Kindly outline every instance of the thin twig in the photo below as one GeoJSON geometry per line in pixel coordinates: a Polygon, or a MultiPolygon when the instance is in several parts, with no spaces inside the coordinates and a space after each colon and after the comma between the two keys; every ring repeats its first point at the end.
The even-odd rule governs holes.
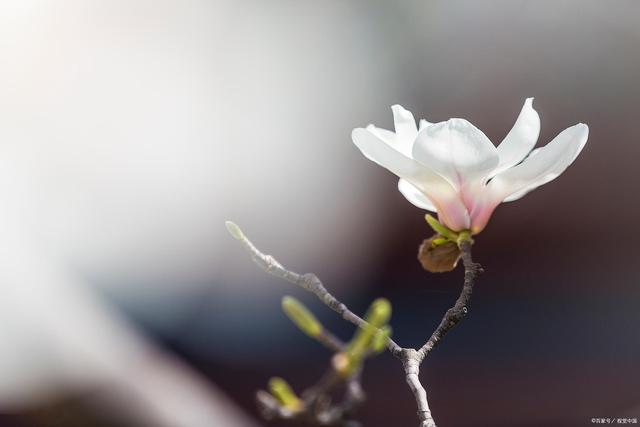
{"type": "MultiPolygon", "coordinates": [[[[361,328],[367,326],[367,322],[363,319],[351,311],[348,307],[333,296],[324,286],[317,276],[312,273],[300,274],[287,269],[272,256],[263,253],[243,234],[241,234],[239,240],[252,257],[253,261],[265,271],[275,276],[301,287],[317,296],[324,304],[337,313],[344,319],[361,328]]],[[[390,338],[387,347],[391,353],[395,355],[400,353],[402,348],[390,338]]]]}
{"type": "Polygon", "coordinates": [[[483,271],[480,264],[473,262],[471,254],[471,242],[467,240],[460,242],[461,254],[465,271],[464,284],[461,292],[453,307],[448,309],[440,323],[427,342],[418,350],[419,356],[421,361],[428,355],[431,350],[437,346],[444,336],[460,322],[464,318],[468,311],[468,306],[472,293],[474,284],[477,277],[483,271]]]}
{"type": "MultiPolygon", "coordinates": [[[[464,318],[468,311],[468,306],[476,278],[483,271],[480,264],[473,262],[471,254],[471,240],[464,240],[459,243],[464,269],[464,284],[460,295],[453,306],[445,314],[439,325],[425,344],[418,350],[411,348],[403,348],[389,338],[387,348],[391,354],[401,360],[405,374],[405,379],[416,400],[420,427],[436,427],[428,403],[426,390],[419,380],[419,367],[429,353],[442,339],[446,334],[464,318]]],[[[323,303],[339,314],[346,320],[359,327],[368,326],[367,322],[355,314],[342,303],[329,293],[316,275],[311,273],[303,274],[296,273],[287,269],[274,258],[261,252],[241,231],[234,223],[227,222],[227,227],[232,235],[239,240],[251,256],[254,262],[267,272],[301,287],[316,295],[323,303]]],[[[267,404],[268,408],[272,414],[274,409],[267,404]]],[[[268,401],[269,397],[263,395],[262,398],[268,401]]]]}
{"type": "MultiPolygon", "coordinates": [[[[256,393],[256,400],[263,417],[267,419],[300,420],[319,426],[354,427],[360,427],[359,423],[351,418],[358,406],[364,402],[365,397],[361,384],[361,369],[346,379],[337,371],[332,363],[329,370],[321,377],[317,384],[303,391],[301,395],[301,407],[292,408],[282,404],[270,393],[260,390],[256,393]],[[333,403],[331,397],[333,392],[343,385],[345,389],[343,399],[337,403],[333,403]]],[[[339,350],[344,351],[346,346],[344,344],[339,350]]]]}

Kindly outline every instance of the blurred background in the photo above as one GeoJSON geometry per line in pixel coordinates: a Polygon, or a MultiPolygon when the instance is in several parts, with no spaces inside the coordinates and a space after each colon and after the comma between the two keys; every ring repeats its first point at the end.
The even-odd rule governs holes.
{"type": "MultiPolygon", "coordinates": [[[[590,139],[579,158],[561,177],[517,202],[500,206],[473,249],[486,271],[477,284],[469,316],[427,360],[421,371],[434,415],[441,426],[585,426],[595,417],[640,417],[640,293],[638,268],[640,137],[636,129],[640,88],[640,3],[629,1],[337,1],[72,1],[6,0],[0,5],[0,230],[0,425],[13,427],[138,426],[261,426],[253,396],[274,375],[285,377],[298,391],[314,383],[326,368],[330,354],[298,331],[279,310],[281,296],[289,293],[306,302],[326,325],[346,339],[354,330],[301,291],[260,271],[224,229],[223,220],[234,219],[257,245],[297,272],[315,272],[336,295],[360,313],[379,295],[393,301],[395,339],[404,346],[421,346],[460,292],[462,271],[436,275],[424,272],[416,260],[417,246],[430,234],[421,212],[399,195],[396,177],[364,158],[350,141],[350,129],[371,123],[392,129],[391,105],[398,103],[432,122],[463,116],[498,143],[508,133],[526,97],[533,96],[542,121],[541,146],[566,127],[582,121],[590,126],[590,139]]],[[[358,416],[365,426],[416,425],[414,402],[395,359],[385,354],[368,363],[363,381],[369,399],[358,416]]]]}

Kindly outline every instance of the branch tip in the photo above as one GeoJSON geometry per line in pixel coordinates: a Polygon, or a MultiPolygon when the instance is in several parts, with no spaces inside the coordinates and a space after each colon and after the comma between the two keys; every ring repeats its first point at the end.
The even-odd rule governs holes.
{"type": "Polygon", "coordinates": [[[232,221],[227,220],[229,221],[225,221],[225,225],[228,231],[235,239],[239,240],[243,240],[245,237],[242,231],[238,225],[232,221]]]}

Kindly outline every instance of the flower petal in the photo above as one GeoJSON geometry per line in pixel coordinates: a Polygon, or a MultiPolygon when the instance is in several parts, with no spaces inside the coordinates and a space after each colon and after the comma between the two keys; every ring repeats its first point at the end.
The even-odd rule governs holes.
{"type": "Polygon", "coordinates": [[[581,151],[587,141],[589,130],[586,124],[578,124],[563,131],[545,146],[536,151],[520,164],[499,174],[492,179],[487,186],[494,200],[515,200],[530,191],[556,178],[572,163],[581,151]]]}
{"type": "Polygon", "coordinates": [[[468,210],[459,197],[452,195],[454,196],[444,197],[436,201],[435,196],[429,196],[436,204],[438,216],[438,220],[452,230],[456,232],[469,229],[471,225],[471,220],[468,210]]]}
{"type": "Polygon", "coordinates": [[[423,129],[428,126],[434,124],[424,119],[420,119],[419,124],[419,131],[423,129]]]}
{"type": "MultiPolygon", "coordinates": [[[[521,198],[525,195],[529,193],[531,191],[535,189],[536,188],[526,188],[523,190],[521,190],[517,192],[510,195],[503,200],[503,202],[509,202],[517,200],[521,198]]],[[[535,155],[539,152],[541,148],[537,148],[533,150],[532,150],[526,158],[525,161],[529,159],[535,155]]]]}
{"type": "Polygon", "coordinates": [[[434,175],[428,169],[403,153],[397,147],[381,136],[381,129],[368,127],[367,129],[357,128],[352,131],[352,138],[354,143],[360,150],[364,156],[387,169],[398,176],[407,179],[414,180],[421,179],[423,174],[430,175],[434,175]]]}
{"type": "Polygon", "coordinates": [[[470,213],[471,221],[471,226],[470,228],[473,234],[477,234],[483,230],[487,224],[494,210],[500,202],[500,201],[495,198],[493,193],[490,192],[487,186],[482,186],[476,196],[475,203],[470,213]]]}
{"type": "Polygon", "coordinates": [[[527,98],[517,119],[513,127],[498,147],[499,163],[497,167],[491,174],[492,177],[508,169],[522,161],[533,148],[538,138],[540,130],[540,119],[538,114],[532,105],[534,98],[527,98]]]}
{"type": "Polygon", "coordinates": [[[467,186],[474,181],[483,180],[489,173],[495,169],[499,161],[497,150],[483,132],[464,119],[454,119],[431,125],[419,132],[412,150],[413,158],[441,175],[458,190],[467,186]]]}
{"type": "Polygon", "coordinates": [[[411,112],[398,105],[391,106],[393,112],[395,132],[390,131],[385,129],[379,128],[371,124],[366,127],[375,135],[408,157],[411,157],[411,150],[417,134],[417,129],[414,117],[411,112]]]}
{"type": "Polygon", "coordinates": [[[382,166],[401,178],[406,180],[424,194],[432,203],[437,210],[440,219],[450,228],[456,231],[466,229],[470,226],[470,219],[466,208],[455,189],[445,179],[422,164],[405,155],[379,137],[371,129],[355,128],[352,133],[353,142],[367,158],[382,166]]]}
{"type": "Polygon", "coordinates": [[[372,124],[370,124],[365,128],[388,144],[393,145],[396,138],[396,134],[390,130],[379,128],[372,124]]]}
{"type": "Polygon", "coordinates": [[[423,209],[433,212],[437,212],[437,209],[434,205],[423,192],[422,192],[411,183],[401,178],[398,183],[398,189],[407,200],[417,207],[423,209]]]}
{"type": "Polygon", "coordinates": [[[395,133],[401,136],[407,135],[413,137],[417,134],[417,128],[415,120],[413,114],[400,105],[396,104],[391,107],[393,112],[394,120],[395,133]]]}
{"type": "Polygon", "coordinates": [[[400,151],[409,157],[411,157],[410,153],[417,134],[417,128],[415,120],[411,112],[398,105],[391,106],[393,112],[395,133],[396,137],[394,141],[400,151]]]}

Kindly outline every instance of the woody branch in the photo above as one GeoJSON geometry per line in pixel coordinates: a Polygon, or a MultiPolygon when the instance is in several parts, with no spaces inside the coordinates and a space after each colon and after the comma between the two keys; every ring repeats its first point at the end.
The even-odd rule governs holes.
{"type": "MultiPolygon", "coordinates": [[[[439,325],[424,345],[418,349],[402,347],[389,337],[387,348],[391,354],[401,361],[405,375],[405,379],[416,401],[420,423],[420,427],[436,427],[428,402],[427,393],[419,378],[419,369],[425,358],[450,330],[454,328],[468,313],[468,306],[477,277],[483,271],[481,265],[473,261],[471,253],[471,240],[467,239],[459,242],[464,269],[464,284],[460,295],[453,306],[445,314],[439,325]]],[[[367,326],[367,322],[352,311],[329,292],[315,274],[310,273],[300,274],[287,269],[272,256],[262,252],[249,240],[235,223],[227,221],[226,226],[232,236],[236,238],[248,252],[255,263],[268,273],[294,284],[314,294],[324,304],[337,313],[344,319],[361,328],[367,326]]]]}

